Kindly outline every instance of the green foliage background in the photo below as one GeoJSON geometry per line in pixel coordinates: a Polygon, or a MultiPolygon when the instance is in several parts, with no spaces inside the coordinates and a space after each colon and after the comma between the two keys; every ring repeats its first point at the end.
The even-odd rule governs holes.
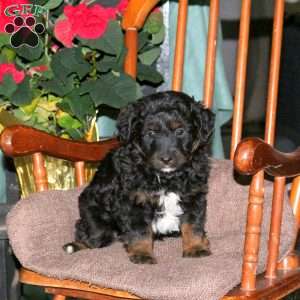
{"type": "MultiPolygon", "coordinates": [[[[0,34],[0,63],[15,63],[19,70],[24,70],[27,75],[21,84],[16,84],[10,74],[5,75],[3,80],[0,84],[0,110],[6,110],[23,123],[59,136],[75,139],[83,139],[89,131],[94,120],[103,105],[118,109],[142,96],[141,87],[145,85],[158,86],[163,80],[163,76],[155,69],[155,63],[160,55],[160,46],[164,38],[164,30],[162,14],[158,12],[150,14],[143,29],[139,33],[138,72],[136,81],[122,71],[127,50],[124,44],[124,33],[120,27],[121,18],[111,21],[104,35],[97,39],[74,39],[74,48],[66,48],[62,47],[56,52],[51,50],[54,44],[59,44],[53,33],[53,26],[58,18],[62,17],[63,8],[65,4],[62,0],[35,0],[31,3],[42,5],[50,11],[47,17],[47,33],[39,41],[39,46],[32,48],[24,45],[16,49],[10,45],[10,37],[6,34],[0,34]],[[31,68],[43,65],[49,69],[44,72],[34,71],[29,75],[31,68]]],[[[41,16],[40,22],[45,21],[41,16]]],[[[73,2],[78,5],[78,0],[73,2]]]]}

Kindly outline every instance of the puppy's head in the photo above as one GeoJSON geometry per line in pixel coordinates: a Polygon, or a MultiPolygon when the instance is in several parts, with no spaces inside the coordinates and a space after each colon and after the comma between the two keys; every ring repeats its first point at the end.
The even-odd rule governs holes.
{"type": "Polygon", "coordinates": [[[168,91],[154,94],[142,98],[136,102],[123,109],[120,114],[118,119],[117,126],[120,140],[124,144],[130,143],[136,147],[143,156],[143,158],[149,166],[159,171],[168,173],[177,170],[187,162],[198,149],[207,145],[214,126],[214,115],[209,109],[205,109],[201,103],[197,102],[192,98],[181,92],[168,91]]]}

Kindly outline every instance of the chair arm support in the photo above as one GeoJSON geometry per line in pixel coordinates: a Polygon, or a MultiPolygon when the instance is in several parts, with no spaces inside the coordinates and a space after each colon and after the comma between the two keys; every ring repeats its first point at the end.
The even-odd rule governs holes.
{"type": "Polygon", "coordinates": [[[123,16],[122,22],[122,26],[124,30],[127,30],[131,28],[135,28],[138,30],[142,28],[147,17],[151,11],[156,5],[159,1],[160,0],[131,0],[129,3],[123,16]]]}
{"type": "Polygon", "coordinates": [[[284,153],[279,151],[275,149],[270,145],[258,138],[248,138],[243,140],[239,143],[235,152],[234,159],[234,166],[237,171],[242,174],[247,175],[253,175],[259,171],[264,169],[267,174],[274,176],[281,176],[290,177],[295,176],[300,174],[300,148],[290,153],[284,153]]]}
{"type": "Polygon", "coordinates": [[[119,142],[115,139],[111,139],[103,141],[91,143],[69,140],[53,136],[43,131],[35,129],[34,128],[21,125],[14,125],[4,129],[0,137],[0,146],[3,152],[8,156],[15,157],[33,154],[38,152],[59,158],[76,162],[77,161],[81,161],[94,162],[99,161],[104,158],[109,151],[119,146],[119,142]]]}

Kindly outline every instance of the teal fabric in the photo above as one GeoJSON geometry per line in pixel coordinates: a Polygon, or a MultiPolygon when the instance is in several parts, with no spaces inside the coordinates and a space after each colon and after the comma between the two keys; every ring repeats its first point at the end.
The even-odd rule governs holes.
{"type": "Polygon", "coordinates": [[[107,116],[102,116],[98,118],[97,122],[98,136],[101,138],[113,136],[116,132],[116,121],[113,119],[107,116]]]}
{"type": "Polygon", "coordinates": [[[6,178],[5,173],[4,160],[4,156],[2,151],[0,151],[0,203],[5,203],[7,201],[6,190],[6,178]]]}
{"type": "MultiPolygon", "coordinates": [[[[203,98],[203,87],[204,71],[206,51],[209,13],[209,7],[206,5],[198,5],[194,4],[189,6],[188,13],[187,34],[186,39],[184,72],[183,91],[190,95],[194,96],[197,100],[203,98]]],[[[221,31],[219,28],[216,67],[214,103],[213,109],[216,114],[216,122],[215,131],[213,139],[212,155],[217,158],[223,158],[224,154],[221,136],[221,126],[228,121],[231,117],[233,105],[232,104],[232,98],[226,78],[223,61],[222,52],[222,40],[221,31]]],[[[170,1],[169,28],[170,62],[170,75],[172,72],[173,60],[175,44],[176,34],[178,3],[170,1]]]]}

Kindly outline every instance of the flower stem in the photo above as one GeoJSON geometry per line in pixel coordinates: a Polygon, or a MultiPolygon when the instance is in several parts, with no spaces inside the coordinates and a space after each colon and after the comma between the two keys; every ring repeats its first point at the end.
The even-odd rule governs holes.
{"type": "Polygon", "coordinates": [[[44,53],[47,58],[48,56],[48,51],[49,35],[48,31],[49,23],[48,25],[49,21],[49,10],[47,10],[45,20],[46,33],[45,34],[45,43],[44,48],[45,46],[45,51],[44,53]]]}
{"type": "Polygon", "coordinates": [[[86,141],[91,142],[93,141],[93,136],[96,124],[96,121],[97,111],[91,122],[91,124],[89,130],[86,132],[85,137],[86,141]]]}

